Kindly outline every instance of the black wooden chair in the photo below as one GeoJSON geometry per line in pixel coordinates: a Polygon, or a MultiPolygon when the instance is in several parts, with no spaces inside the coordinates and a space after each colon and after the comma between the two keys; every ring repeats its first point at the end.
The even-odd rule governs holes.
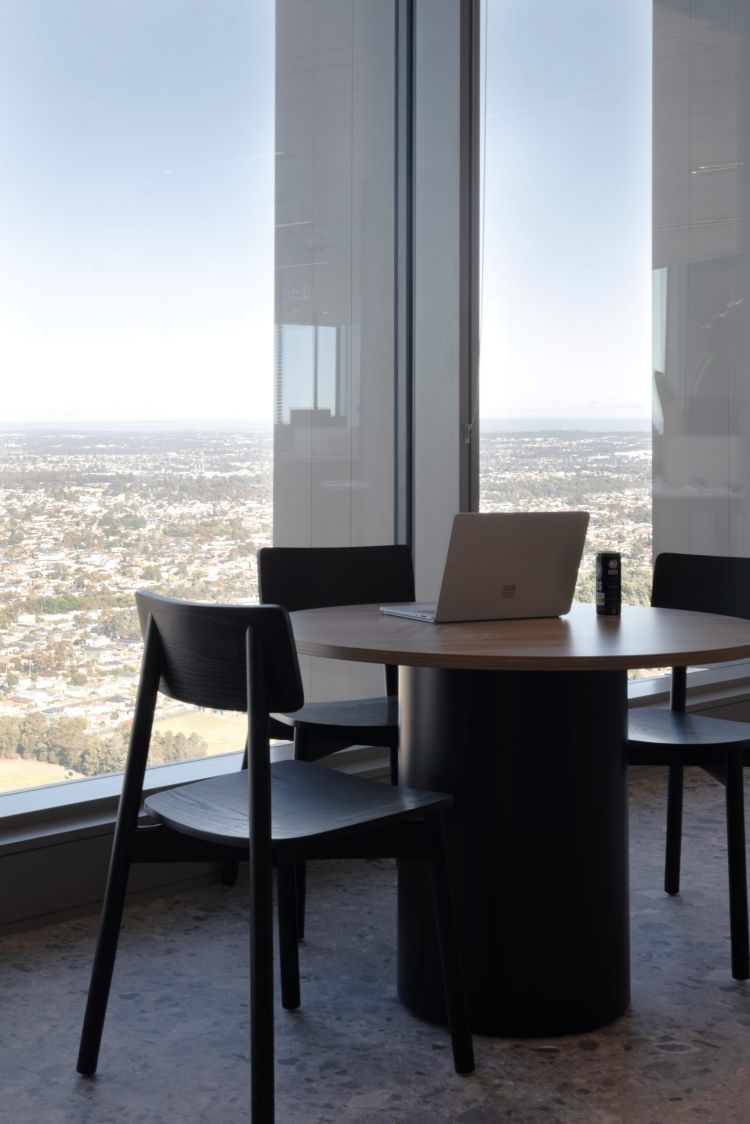
{"type": "MultiPolygon", "coordinates": [[[[410,548],[402,544],[359,547],[262,547],[257,554],[260,598],[263,603],[283,605],[288,611],[343,605],[413,601],[415,596],[413,565],[410,548]]],[[[313,761],[356,744],[382,746],[389,750],[391,784],[398,782],[398,668],[384,664],[385,694],[377,697],[307,703],[297,711],[272,715],[271,736],[283,739],[293,735],[295,760],[313,761]]],[[[296,873],[298,936],[304,938],[306,877],[304,864],[300,864],[296,873]]],[[[223,879],[226,884],[232,884],[237,872],[227,865],[223,879]]]]}
{"type": "MultiPolygon", "coordinates": [[[[413,601],[415,596],[413,566],[410,548],[403,545],[360,547],[273,547],[260,549],[257,554],[260,599],[263,603],[283,605],[288,611],[343,605],[413,601]]],[[[381,746],[389,749],[392,784],[398,781],[398,724],[397,667],[385,665],[385,696],[352,700],[307,703],[297,711],[273,714],[272,736],[287,737],[293,732],[296,759],[312,761],[355,744],[381,746]]]]}
{"type": "MultiPolygon", "coordinates": [[[[665,891],[671,895],[679,893],[683,800],[683,767],[699,766],[725,786],[728,858],[732,975],[741,981],[750,977],[743,781],[743,765],[750,763],[750,724],[686,713],[686,667],[672,668],[670,708],[641,708],[630,710],[628,754],[630,764],[668,766],[667,829],[665,872],[665,891]]],[[[750,619],[750,558],[661,553],[655,561],[651,604],[656,607],[713,613],[750,619]]]]}
{"type": "Polygon", "coordinates": [[[307,858],[402,856],[426,858],[425,877],[431,877],[456,1072],[471,1073],[474,1063],[444,851],[443,811],[453,802],[451,796],[380,784],[299,761],[269,762],[269,715],[272,710],[296,710],[304,697],[287,611],[278,606],[214,606],[181,602],[141,592],[136,597],[145,644],[129,750],[77,1065],[79,1073],[90,1076],[96,1069],[131,861],[228,861],[241,855],[249,860],[250,912],[251,1124],[273,1124],[274,1104],[272,867],[277,867],[282,1005],[293,1010],[300,1004],[294,865],[307,858]],[[155,707],[158,691],[174,699],[210,708],[248,712],[248,768],[230,774],[160,792],[144,801],[152,820],[139,824],[139,812],[155,707]]]}

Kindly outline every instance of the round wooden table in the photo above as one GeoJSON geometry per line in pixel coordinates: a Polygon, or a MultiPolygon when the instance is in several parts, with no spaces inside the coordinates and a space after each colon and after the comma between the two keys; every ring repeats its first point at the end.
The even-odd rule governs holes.
{"type": "MultiPolygon", "coordinates": [[[[295,612],[291,614],[298,650],[306,655],[400,665],[400,780],[405,784],[454,794],[449,828],[456,904],[473,1029],[478,1033],[543,1036],[586,1031],[622,1015],[629,1003],[628,849],[627,832],[627,669],[727,661],[750,656],[750,621],[676,610],[625,607],[620,618],[598,617],[593,605],[577,605],[563,618],[436,625],[381,615],[376,606],[351,606],[295,612]]],[[[426,874],[419,862],[399,863],[399,998],[427,1018],[444,1021],[440,972],[426,874]]]]}

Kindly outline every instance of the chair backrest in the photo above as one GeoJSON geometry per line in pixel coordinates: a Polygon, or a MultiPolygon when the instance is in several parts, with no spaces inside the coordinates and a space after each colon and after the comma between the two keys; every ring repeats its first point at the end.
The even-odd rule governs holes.
{"type": "MultiPolygon", "coordinates": [[[[750,558],[697,555],[678,553],[662,553],[655,559],[651,602],[654,607],[686,610],[741,617],[750,619],[750,558]]],[[[686,667],[678,666],[672,668],[670,707],[673,711],[684,712],[686,708],[686,667]]]]}
{"type": "Polygon", "coordinates": [[[261,548],[258,552],[258,571],[261,602],[283,605],[290,611],[341,605],[413,601],[415,597],[413,566],[410,548],[404,545],[357,547],[279,547],[261,548]]]}
{"type": "Polygon", "coordinates": [[[135,594],[142,633],[146,637],[149,617],[154,621],[159,643],[159,690],[170,698],[208,708],[244,712],[247,708],[246,636],[248,628],[252,629],[263,663],[264,694],[268,710],[294,710],[303,704],[303,692],[297,657],[287,611],[278,605],[250,606],[214,605],[181,601],[142,591],[135,594]]]}
{"type": "Polygon", "coordinates": [[[679,553],[662,553],[655,560],[651,603],[654,607],[680,609],[740,617],[750,619],[750,558],[683,554],[679,553]]]}
{"type": "MultiPolygon", "coordinates": [[[[355,604],[386,603],[415,600],[415,591],[412,556],[409,546],[395,544],[375,546],[351,547],[279,547],[261,548],[257,553],[260,597],[262,602],[283,605],[290,611],[355,604]]],[[[385,686],[387,694],[393,696],[397,693],[397,667],[385,665],[385,686]]]]}
{"type": "Polygon", "coordinates": [[[287,611],[279,606],[218,606],[174,600],[145,592],[136,593],[136,602],[145,643],[138,692],[116,829],[116,839],[136,831],[145,770],[152,730],[157,690],[180,701],[213,708],[247,712],[248,858],[251,916],[251,1034],[258,1042],[266,1080],[252,1080],[253,1119],[259,1116],[256,1102],[263,1105],[264,1120],[273,1099],[273,908],[272,879],[271,772],[269,745],[269,711],[298,709],[304,702],[299,666],[287,611]]]}

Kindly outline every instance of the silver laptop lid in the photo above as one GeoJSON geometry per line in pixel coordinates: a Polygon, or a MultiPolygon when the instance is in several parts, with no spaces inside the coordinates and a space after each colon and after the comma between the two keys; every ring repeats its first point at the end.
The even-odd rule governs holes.
{"type": "Polygon", "coordinates": [[[590,515],[581,511],[555,511],[551,512],[491,513],[460,513],[454,518],[435,619],[439,622],[559,616],[570,610],[590,515]]]}

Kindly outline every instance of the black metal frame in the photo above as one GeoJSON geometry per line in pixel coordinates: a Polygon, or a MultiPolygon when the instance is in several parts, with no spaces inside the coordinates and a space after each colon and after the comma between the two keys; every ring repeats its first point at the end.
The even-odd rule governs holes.
{"type": "MultiPolygon", "coordinates": [[[[414,354],[413,321],[415,270],[414,221],[415,195],[415,50],[415,22],[421,17],[412,0],[395,0],[396,81],[395,100],[395,264],[394,300],[395,326],[394,352],[395,366],[394,409],[395,424],[394,541],[414,545],[414,354]]],[[[479,507],[479,382],[480,92],[480,0],[459,0],[460,133],[458,158],[460,181],[459,205],[460,271],[459,291],[461,295],[459,353],[460,372],[458,486],[460,511],[476,511],[479,507]]]]}
{"type": "Polygon", "coordinates": [[[414,490],[413,423],[413,318],[414,260],[414,0],[395,0],[396,73],[395,112],[395,185],[394,367],[395,371],[394,402],[394,542],[413,546],[414,538],[413,494],[414,490]]]}
{"type": "Polygon", "coordinates": [[[479,507],[479,290],[480,143],[480,11],[479,0],[460,0],[460,216],[460,279],[461,307],[459,349],[461,369],[460,396],[461,445],[459,491],[461,510],[478,511],[479,507]]]}

